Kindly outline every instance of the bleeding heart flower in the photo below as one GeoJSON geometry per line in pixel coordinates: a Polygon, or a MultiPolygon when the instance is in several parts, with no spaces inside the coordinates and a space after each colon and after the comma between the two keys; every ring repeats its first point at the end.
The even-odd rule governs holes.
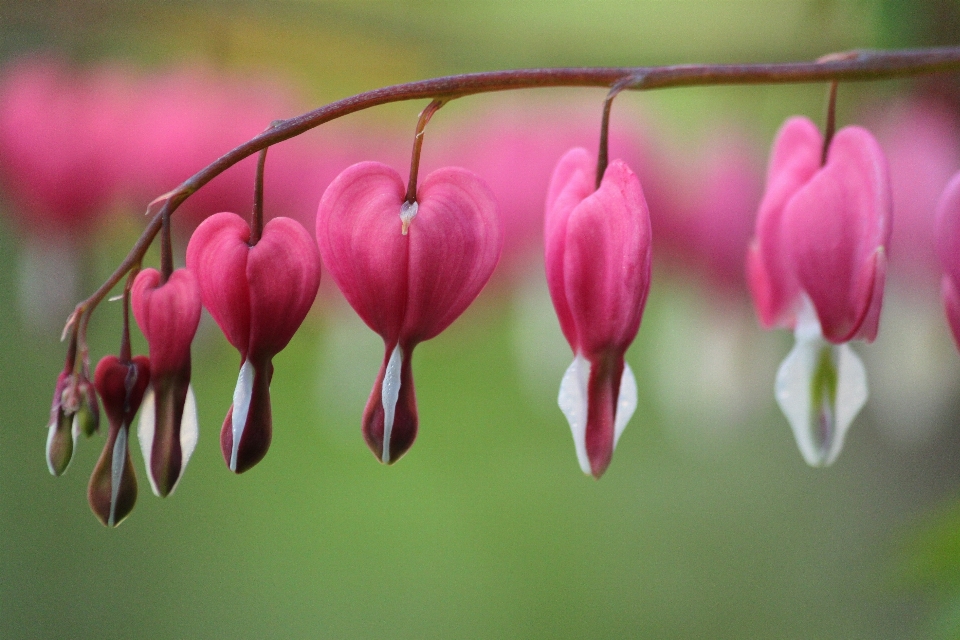
{"type": "Polygon", "coordinates": [[[201,310],[201,297],[196,278],[188,269],[175,270],[165,284],[160,284],[161,275],[156,269],[145,269],[136,276],[131,293],[132,306],[137,323],[149,344],[151,387],[143,401],[138,433],[152,489],[156,495],[163,497],[173,492],[196,445],[198,434],[195,398],[190,383],[191,364],[190,345],[198,327],[201,310]]]}
{"type": "Polygon", "coordinates": [[[234,213],[222,212],[209,217],[193,233],[187,251],[187,266],[197,277],[203,302],[230,342],[241,353],[241,367],[233,401],[221,430],[221,448],[229,468],[239,474],[258,463],[267,452],[272,436],[272,428],[269,386],[273,371],[272,358],[287,345],[307,314],[316,296],[320,280],[320,258],[314,241],[299,223],[289,218],[276,218],[267,223],[257,244],[250,246],[250,226],[234,213]]]}
{"type": "Polygon", "coordinates": [[[941,197],[936,210],[936,228],[937,246],[941,265],[944,272],[941,289],[942,297],[948,321],[959,349],[960,347],[960,172],[949,182],[941,197]]]}
{"type": "Polygon", "coordinates": [[[575,355],[562,381],[558,401],[570,424],[581,469],[599,479],[609,465],[617,441],[636,408],[637,394],[635,378],[623,355],[637,334],[649,289],[651,269],[651,233],[649,213],[639,180],[626,164],[617,159],[608,165],[599,188],[595,188],[596,162],[584,148],[569,150],[556,166],[547,195],[545,225],[545,256],[548,287],[564,334],[575,355]]]}
{"type": "Polygon", "coordinates": [[[385,357],[363,415],[363,433],[369,447],[381,462],[394,463],[410,448],[416,436],[418,424],[411,360],[414,346],[439,334],[469,306],[489,279],[502,251],[503,227],[492,192],[477,175],[458,167],[440,168],[420,183],[415,204],[405,203],[405,185],[396,170],[377,162],[364,162],[351,166],[338,176],[323,195],[317,215],[316,236],[322,258],[347,300],[368,326],[384,338],[385,357]]]}
{"type": "Polygon", "coordinates": [[[95,376],[96,388],[103,400],[110,426],[110,430],[105,446],[92,474],[88,488],[88,500],[93,511],[105,526],[117,526],[133,509],[137,496],[137,480],[129,454],[128,443],[130,426],[136,413],[140,406],[150,381],[149,360],[144,356],[137,356],[126,363],[113,355],[102,358],[96,369],[95,376]]]}
{"type": "Polygon", "coordinates": [[[863,364],[846,343],[853,339],[873,340],[877,334],[886,270],[886,250],[891,228],[891,197],[887,164],[881,148],[871,134],[861,127],[848,127],[836,132],[822,166],[823,138],[810,120],[796,117],[785,122],[774,144],[767,180],[767,190],[760,207],[755,237],[748,254],[748,279],[762,325],[794,328],[797,344],[782,365],[777,375],[776,398],[791,424],[805,461],[814,466],[828,465],[837,459],[848,427],[868,398],[863,364]]]}

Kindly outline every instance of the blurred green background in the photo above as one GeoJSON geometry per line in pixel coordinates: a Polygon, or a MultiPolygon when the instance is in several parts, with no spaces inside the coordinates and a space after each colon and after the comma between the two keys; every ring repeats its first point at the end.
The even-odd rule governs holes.
{"type": "MultiPolygon", "coordinates": [[[[379,340],[328,290],[289,348],[278,356],[272,388],[275,438],[267,459],[242,477],[232,476],[222,462],[216,437],[235,382],[237,356],[211,322],[204,322],[194,348],[194,380],[202,426],[198,449],[175,495],[162,501],[151,496],[137,452],[140,497],[131,518],[115,531],[100,526],[85,502],[86,484],[103,439],[85,441],[66,476],[54,480],[44,465],[45,425],[53,383],[63,363],[57,320],[43,327],[21,322],[17,275],[23,240],[5,216],[0,228],[0,638],[863,638],[960,637],[960,447],[957,356],[936,305],[891,293],[879,343],[857,347],[883,389],[928,396],[927,370],[939,371],[933,409],[896,411],[875,396],[853,426],[844,453],[833,468],[814,470],[804,464],[772,396],[774,371],[792,343],[788,334],[762,334],[745,299],[711,290],[659,263],[643,326],[628,356],[640,383],[640,405],[602,481],[583,478],[555,397],[569,355],[536,269],[510,286],[490,290],[445,334],[417,348],[415,366],[422,432],[412,451],[392,468],[376,464],[359,435],[359,417],[381,356],[379,340]],[[925,339],[938,359],[910,368],[896,345],[925,339]],[[703,373],[719,358],[734,368],[711,378],[703,373]]],[[[34,51],[54,52],[81,63],[120,59],[149,69],[194,60],[222,69],[266,72],[293,84],[315,105],[378,86],[450,73],[512,67],[796,60],[852,48],[957,43],[957,9],[953,2],[793,0],[570,2],[483,0],[471,3],[295,0],[146,2],[0,2],[0,63],[34,51]]],[[[736,122],[765,146],[784,117],[800,111],[820,121],[824,90],[818,87],[686,89],[620,99],[653,115],[689,150],[716,119],[736,122]]],[[[92,290],[121,258],[136,232],[133,225],[104,232],[83,261],[82,292],[92,290]]],[[[910,81],[844,87],[840,119],[855,121],[861,105],[914,89],[910,81]]],[[[95,316],[90,340],[94,358],[117,349],[117,307],[105,306],[95,316]]],[[[383,108],[368,116],[411,132],[419,104],[383,108]]],[[[492,97],[478,96],[439,114],[446,132],[492,97]]],[[[603,91],[556,91],[543,94],[560,103],[593,99],[598,118],[603,91]]]]}

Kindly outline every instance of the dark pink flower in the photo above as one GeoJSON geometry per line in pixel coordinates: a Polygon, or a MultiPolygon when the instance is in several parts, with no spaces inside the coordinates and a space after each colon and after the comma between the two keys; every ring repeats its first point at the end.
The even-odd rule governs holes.
{"type": "Polygon", "coordinates": [[[936,227],[937,247],[943,272],[941,292],[948,321],[959,349],[960,347],[960,174],[958,172],[948,184],[941,197],[936,210],[936,227]]]}
{"type": "Polygon", "coordinates": [[[221,444],[223,455],[231,470],[241,473],[259,462],[267,452],[272,436],[272,426],[269,387],[273,371],[272,358],[286,346],[304,319],[316,296],[320,280],[320,257],[313,239],[299,223],[289,218],[275,218],[265,225],[261,239],[253,246],[249,245],[250,229],[248,223],[234,213],[222,212],[207,218],[194,232],[187,249],[187,266],[197,277],[203,302],[230,342],[241,353],[241,367],[233,402],[222,427],[221,444]]]}
{"type": "Polygon", "coordinates": [[[150,382],[149,360],[144,356],[136,356],[129,362],[124,362],[112,355],[102,358],[95,371],[95,385],[102,399],[110,425],[107,441],[92,474],[88,488],[88,500],[92,510],[105,526],[117,526],[132,511],[137,497],[137,482],[128,447],[130,427],[150,382]]]}
{"type": "Polygon", "coordinates": [[[191,367],[190,346],[198,326],[201,312],[201,297],[196,278],[188,269],[178,269],[161,285],[161,275],[156,269],[145,269],[138,274],[132,287],[131,300],[136,320],[149,345],[151,388],[144,400],[138,430],[138,434],[152,488],[155,494],[162,497],[173,492],[196,445],[197,435],[196,405],[190,382],[191,367]]]}
{"type": "Polygon", "coordinates": [[[383,463],[394,463],[408,450],[417,435],[418,421],[411,363],[414,346],[439,334],[469,306],[489,279],[503,247],[503,229],[494,197],[482,180],[464,168],[446,167],[433,172],[421,182],[414,205],[405,203],[405,186],[397,171],[378,162],[364,162],[351,166],[338,176],[323,195],[317,215],[316,234],[322,259],[347,300],[368,326],[384,338],[385,357],[363,415],[363,434],[371,450],[383,463]]]}
{"type": "Polygon", "coordinates": [[[596,161],[585,149],[575,148],[565,154],[555,169],[547,195],[545,226],[545,253],[547,282],[560,325],[575,357],[561,384],[559,403],[570,423],[582,471],[600,478],[609,464],[618,438],[636,407],[636,383],[623,355],[638,331],[650,283],[651,255],[651,235],[649,214],[639,179],[620,159],[609,163],[599,188],[595,188],[596,161]]]}

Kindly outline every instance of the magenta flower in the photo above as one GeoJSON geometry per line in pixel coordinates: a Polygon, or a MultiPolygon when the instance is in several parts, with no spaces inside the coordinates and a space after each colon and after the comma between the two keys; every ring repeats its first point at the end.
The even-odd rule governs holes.
{"type": "Polygon", "coordinates": [[[830,144],[825,163],[821,166],[823,139],[811,121],[796,116],[785,123],[775,141],[768,172],[767,187],[756,222],[756,234],[748,254],[748,278],[760,321],[766,327],[779,326],[794,329],[798,343],[779,369],[776,385],[776,398],[791,424],[804,459],[813,466],[829,465],[839,454],[848,427],[867,399],[864,365],[846,343],[854,339],[873,340],[877,334],[886,270],[886,250],[891,230],[891,198],[887,164],[881,148],[871,134],[858,126],[839,130],[830,144]]]}
{"type": "Polygon", "coordinates": [[[239,474],[258,463],[267,452],[272,436],[272,425],[269,387],[273,372],[272,358],[287,345],[307,314],[316,296],[320,281],[320,258],[314,241],[299,223],[289,218],[276,218],[267,223],[259,240],[253,247],[249,243],[251,230],[247,222],[235,214],[225,212],[212,215],[198,227],[191,238],[187,252],[187,266],[197,277],[203,302],[230,342],[241,354],[240,372],[231,407],[221,429],[221,448],[229,468],[239,474]]]}
{"type": "Polygon", "coordinates": [[[545,254],[547,282],[563,333],[574,352],[574,360],[563,377],[558,402],[570,424],[581,469],[599,479],[609,465],[615,445],[636,407],[637,395],[635,378],[623,355],[637,334],[649,289],[651,268],[651,234],[649,213],[639,180],[626,164],[617,159],[608,165],[599,188],[595,188],[596,161],[582,147],[569,150],[556,165],[547,195],[545,225],[545,254]]]}
{"type": "Polygon", "coordinates": [[[414,346],[437,335],[452,323],[478,295],[495,268],[503,246],[503,226],[491,190],[473,173],[457,167],[445,167],[429,174],[419,187],[415,204],[405,203],[405,185],[396,170],[374,161],[352,165],[337,177],[324,194],[317,213],[316,234],[322,259],[347,300],[368,326],[384,338],[385,357],[363,415],[362,431],[369,447],[381,462],[394,463],[409,449],[417,434],[418,420],[411,362],[414,346]]]}
{"type": "Polygon", "coordinates": [[[936,228],[937,246],[941,265],[944,272],[942,280],[941,293],[948,321],[956,343],[960,349],[960,172],[951,179],[943,193],[936,209],[936,228]]]}
{"type": "Polygon", "coordinates": [[[193,272],[185,269],[175,270],[165,284],[160,284],[161,275],[156,269],[145,269],[138,274],[132,287],[131,298],[135,318],[149,345],[151,387],[143,402],[138,434],[152,489],[156,495],[163,497],[173,492],[196,445],[198,433],[195,398],[190,383],[191,364],[190,345],[198,327],[201,310],[200,290],[193,272]]]}
{"type": "Polygon", "coordinates": [[[126,363],[113,355],[102,358],[95,371],[95,382],[97,390],[102,398],[110,425],[110,430],[105,446],[92,474],[88,488],[88,500],[93,511],[105,526],[117,526],[132,511],[137,497],[137,482],[128,447],[130,425],[142,401],[150,381],[149,360],[144,356],[137,356],[126,363]]]}

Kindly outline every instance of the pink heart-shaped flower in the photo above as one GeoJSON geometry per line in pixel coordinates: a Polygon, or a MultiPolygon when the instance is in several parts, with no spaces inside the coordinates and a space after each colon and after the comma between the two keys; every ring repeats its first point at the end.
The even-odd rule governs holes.
{"type": "Polygon", "coordinates": [[[225,459],[232,470],[239,473],[255,465],[266,454],[272,435],[269,385],[273,370],[271,359],[287,345],[307,314],[316,296],[320,280],[320,258],[314,241],[298,222],[288,218],[275,218],[265,225],[260,240],[253,246],[249,245],[250,227],[240,216],[226,211],[209,217],[193,233],[187,251],[187,265],[197,276],[203,302],[230,342],[241,353],[241,370],[232,405],[221,430],[221,445],[225,459]]]}
{"type": "Polygon", "coordinates": [[[556,168],[547,194],[545,224],[545,257],[547,281],[562,330],[576,357],[561,383],[560,404],[570,423],[582,470],[599,478],[609,465],[618,438],[636,406],[636,389],[632,374],[624,361],[624,353],[637,334],[650,285],[651,269],[651,225],[648,209],[639,180],[626,164],[616,159],[607,167],[599,188],[595,187],[596,160],[585,150],[577,147],[563,156],[556,168]]]}
{"type": "Polygon", "coordinates": [[[317,213],[316,236],[322,258],[345,297],[364,322],[383,337],[387,353],[363,416],[363,433],[376,457],[387,463],[397,460],[412,444],[417,432],[416,403],[410,361],[415,344],[438,335],[473,302],[493,272],[503,246],[502,224],[492,192],[479,177],[463,168],[447,167],[433,172],[421,182],[414,205],[405,205],[405,185],[397,171],[381,163],[365,162],[350,166],[333,181],[324,194],[317,213]],[[413,219],[405,235],[400,210],[413,219]]]}

